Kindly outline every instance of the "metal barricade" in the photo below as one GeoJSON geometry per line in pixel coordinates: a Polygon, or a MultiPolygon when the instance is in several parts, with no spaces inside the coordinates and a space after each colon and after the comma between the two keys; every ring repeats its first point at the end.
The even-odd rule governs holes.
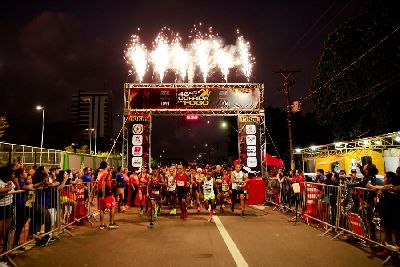
{"type": "Polygon", "coordinates": [[[4,194],[0,194],[0,257],[8,256],[10,253],[35,242],[40,245],[46,245],[53,242],[61,234],[67,231],[69,226],[73,224],[83,225],[93,220],[98,213],[98,205],[96,187],[92,187],[95,183],[87,183],[77,182],[71,185],[51,187],[45,187],[32,190],[24,190],[14,191],[4,194]]]}

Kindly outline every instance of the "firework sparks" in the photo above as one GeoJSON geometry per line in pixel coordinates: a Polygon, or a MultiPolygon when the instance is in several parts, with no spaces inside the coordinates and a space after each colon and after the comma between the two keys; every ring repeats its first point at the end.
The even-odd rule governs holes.
{"type": "Polygon", "coordinates": [[[177,80],[178,78],[184,82],[187,76],[188,82],[193,82],[195,78],[195,73],[200,71],[203,82],[207,82],[208,77],[219,71],[222,75],[226,83],[231,69],[235,68],[240,70],[249,82],[255,61],[250,52],[250,44],[242,36],[238,36],[237,41],[235,45],[225,45],[224,41],[218,34],[214,34],[212,27],[209,27],[206,32],[202,31],[203,26],[200,22],[198,25],[194,25],[189,36],[189,43],[185,46],[182,45],[182,40],[179,34],[173,32],[168,28],[164,27],[158,35],[153,43],[153,49],[148,51],[144,45],[140,43],[138,35],[133,35],[130,44],[125,52],[125,58],[132,67],[131,72],[135,72],[140,82],[142,82],[148,66],[148,57],[151,68],[157,75],[162,83],[168,70],[174,72],[177,80]]]}
{"type": "Polygon", "coordinates": [[[137,35],[132,35],[131,38],[131,43],[127,50],[125,52],[125,58],[132,66],[132,68],[135,72],[138,78],[140,83],[142,82],[147,68],[147,52],[146,47],[142,44],[140,43],[139,38],[137,35]]]}

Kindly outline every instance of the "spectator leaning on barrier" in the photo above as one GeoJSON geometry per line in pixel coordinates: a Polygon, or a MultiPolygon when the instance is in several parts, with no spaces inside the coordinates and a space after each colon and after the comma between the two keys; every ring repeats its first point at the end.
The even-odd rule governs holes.
{"type": "Polygon", "coordinates": [[[4,252],[8,235],[10,225],[12,218],[13,212],[12,210],[13,196],[10,192],[14,191],[15,186],[12,181],[13,177],[13,169],[6,167],[1,167],[0,170],[0,243],[2,247],[0,249],[0,253],[4,252]]]}
{"type": "MultiPolygon", "coordinates": [[[[400,214],[398,210],[400,206],[400,191],[393,190],[394,187],[399,186],[398,178],[394,172],[386,172],[384,179],[384,186],[374,186],[370,184],[367,185],[368,188],[378,191],[377,207],[379,210],[381,217],[381,225],[384,229],[385,233],[385,242],[391,245],[400,245],[400,236],[399,238],[400,230],[400,214]],[[393,243],[393,235],[395,241],[393,243]]],[[[389,254],[389,250],[385,249],[380,255],[385,256],[389,254]]]]}
{"type": "MultiPolygon", "coordinates": [[[[366,211],[366,223],[368,227],[368,232],[371,239],[375,241],[376,239],[376,225],[372,222],[374,213],[373,210],[375,205],[374,200],[375,196],[375,192],[371,191],[367,191],[365,197],[367,202],[366,211]]],[[[369,185],[376,186],[376,177],[378,170],[374,164],[367,164],[362,168],[363,177],[360,182],[353,183],[349,183],[347,187],[361,187],[365,188],[369,185]]]]}

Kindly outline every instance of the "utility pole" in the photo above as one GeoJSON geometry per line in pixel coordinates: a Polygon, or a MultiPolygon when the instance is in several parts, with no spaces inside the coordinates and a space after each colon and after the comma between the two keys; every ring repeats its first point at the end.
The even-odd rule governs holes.
{"type": "Polygon", "coordinates": [[[288,134],[289,141],[290,159],[290,167],[293,171],[294,169],[294,157],[293,140],[291,116],[292,110],[292,106],[290,96],[290,87],[295,84],[295,80],[289,80],[289,76],[290,77],[292,73],[297,73],[302,71],[298,70],[273,70],[273,73],[277,74],[281,74],[283,78],[283,84],[281,88],[279,88],[279,90],[284,92],[286,96],[287,104],[287,112],[288,134]]]}

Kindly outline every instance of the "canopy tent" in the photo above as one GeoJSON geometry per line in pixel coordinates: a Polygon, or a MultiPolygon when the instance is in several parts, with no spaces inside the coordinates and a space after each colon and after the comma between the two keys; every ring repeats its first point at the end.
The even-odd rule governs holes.
{"type": "Polygon", "coordinates": [[[267,167],[284,167],[284,161],[274,156],[267,154],[269,153],[263,153],[262,151],[262,160],[264,163],[266,159],[266,163],[267,167]]]}

